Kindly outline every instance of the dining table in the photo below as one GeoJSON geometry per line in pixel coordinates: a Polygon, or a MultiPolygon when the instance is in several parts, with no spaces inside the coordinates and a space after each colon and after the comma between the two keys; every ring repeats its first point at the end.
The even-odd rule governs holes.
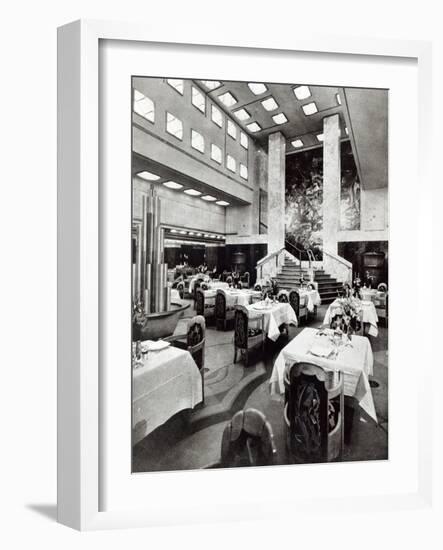
{"type": "Polygon", "coordinates": [[[217,291],[217,288],[223,288],[225,291],[226,299],[227,303],[227,307],[235,307],[235,305],[243,305],[245,306],[257,301],[261,300],[262,295],[261,292],[247,289],[237,289],[222,287],[216,287],[204,291],[205,304],[215,304],[215,299],[217,291]]]}
{"type": "Polygon", "coordinates": [[[281,350],[274,364],[272,373],[269,382],[271,395],[276,397],[284,395],[285,389],[284,385],[285,371],[297,362],[307,362],[321,367],[327,371],[334,373],[341,372],[344,377],[344,394],[355,399],[363,410],[377,423],[377,417],[371,389],[368,378],[373,374],[373,354],[370,342],[368,338],[353,334],[349,340],[346,336],[338,345],[334,339],[332,329],[320,330],[308,327],[304,329],[281,350]],[[329,345],[331,353],[327,354],[329,345]],[[323,354],[317,350],[327,351],[323,354]]]}
{"type": "MultiPolygon", "coordinates": [[[[133,362],[132,381],[132,412],[133,444],[137,443],[180,411],[193,408],[202,401],[202,377],[196,364],[189,352],[165,343],[165,347],[157,351],[149,351],[142,355],[141,360],[133,362]]],[[[150,341],[141,342],[142,350],[150,341]]]]}
{"type": "MultiPolygon", "coordinates": [[[[367,328],[367,333],[374,337],[378,337],[378,316],[373,302],[369,300],[363,300],[355,299],[360,306],[361,307],[360,320],[367,328]]],[[[324,317],[323,324],[329,326],[334,314],[341,309],[340,300],[337,299],[329,305],[324,317]]]]}
{"type": "Polygon", "coordinates": [[[318,290],[314,289],[309,290],[309,289],[300,288],[298,291],[301,299],[306,301],[307,308],[309,312],[313,312],[315,308],[321,305],[321,298],[318,290]]]}
{"type": "Polygon", "coordinates": [[[289,303],[281,302],[272,302],[268,303],[266,299],[246,306],[249,319],[253,320],[263,316],[263,328],[268,338],[273,341],[277,341],[280,335],[280,331],[279,327],[283,324],[291,324],[297,326],[298,322],[296,315],[292,307],[289,303]]]}

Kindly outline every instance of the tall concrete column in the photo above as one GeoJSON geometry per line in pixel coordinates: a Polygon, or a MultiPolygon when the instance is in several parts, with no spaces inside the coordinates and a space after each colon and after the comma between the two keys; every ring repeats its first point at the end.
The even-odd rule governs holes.
{"type": "Polygon", "coordinates": [[[272,253],[284,247],[285,239],[285,162],[286,142],[284,136],[279,132],[269,135],[268,142],[268,214],[267,218],[268,224],[268,253],[272,253]]]}
{"type": "Polygon", "coordinates": [[[323,141],[323,245],[324,249],[332,253],[337,254],[338,249],[337,244],[338,233],[340,224],[340,201],[341,179],[340,137],[339,115],[336,114],[331,116],[324,118],[323,127],[324,140],[323,141]]]}

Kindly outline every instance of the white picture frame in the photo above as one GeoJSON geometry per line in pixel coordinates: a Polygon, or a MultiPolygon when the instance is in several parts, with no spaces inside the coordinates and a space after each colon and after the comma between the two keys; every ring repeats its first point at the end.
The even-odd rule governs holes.
{"type": "MultiPolygon", "coordinates": [[[[129,45],[142,42],[155,45],[190,44],[184,28],[182,35],[169,36],[161,29],[148,29],[144,25],[97,21],[78,21],[60,28],[58,35],[58,189],[58,293],[58,522],[83,530],[241,519],[257,519],[264,516],[264,500],[248,502],[247,497],[236,496],[237,504],[231,512],[223,506],[212,508],[203,503],[187,510],[184,501],[172,503],[168,514],[166,506],[156,506],[155,500],[144,508],[133,508],[123,501],[118,509],[104,510],[101,501],[103,436],[101,428],[103,409],[100,402],[104,397],[101,381],[100,339],[101,335],[100,301],[104,298],[100,283],[102,252],[100,245],[100,216],[104,213],[101,199],[99,174],[100,136],[99,120],[100,106],[99,97],[100,41],[126,41],[129,45]]],[[[227,47],[235,54],[235,48],[249,48],[279,52],[293,51],[324,55],[390,57],[393,61],[410,58],[416,61],[418,69],[418,151],[419,182],[430,180],[428,156],[431,116],[429,92],[431,77],[431,45],[425,42],[318,36],[299,33],[296,37],[264,38],[253,42],[212,34],[209,42],[202,36],[194,44],[204,51],[208,47],[227,47]]],[[[417,387],[418,409],[412,425],[418,429],[418,452],[415,489],[384,494],[338,495],[331,500],[321,488],[312,499],[299,500],[287,494],[278,516],[283,517],[288,505],[302,507],[305,513],[325,513],[332,504],[343,514],[358,505],[364,510],[415,508],[430,506],[432,489],[430,404],[421,382],[417,387]]],[[[421,213],[414,222],[423,230],[432,222],[421,213]]],[[[248,478],[259,475],[270,477],[274,473],[268,469],[266,473],[248,472],[248,478]]],[[[431,372],[423,360],[424,379],[429,383],[431,372]]],[[[196,483],[203,483],[194,473],[182,473],[196,483]]],[[[152,479],[154,491],[158,490],[160,478],[152,479]]],[[[229,472],[237,483],[240,473],[229,472]]],[[[342,476],[340,465],[333,465],[334,470],[342,476]]],[[[277,501],[282,496],[277,493],[272,498],[277,501]]]]}

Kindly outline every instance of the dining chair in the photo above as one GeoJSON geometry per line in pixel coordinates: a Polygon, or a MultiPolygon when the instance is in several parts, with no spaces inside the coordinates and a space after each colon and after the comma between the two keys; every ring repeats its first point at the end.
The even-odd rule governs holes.
{"type": "Polygon", "coordinates": [[[261,411],[253,408],[249,408],[237,412],[227,424],[224,429],[222,437],[220,467],[262,466],[274,465],[277,454],[272,428],[269,422],[261,411]]]}
{"type": "Polygon", "coordinates": [[[286,367],[284,380],[285,394],[284,419],[287,430],[286,440],[288,452],[296,462],[325,462],[343,458],[344,438],[344,377],[342,372],[327,372],[321,367],[310,363],[298,362],[286,367]]]}
{"type": "Polygon", "coordinates": [[[383,282],[377,286],[377,291],[386,293],[388,290],[387,284],[383,282]]]}
{"type": "Polygon", "coordinates": [[[284,303],[289,303],[289,292],[283,289],[279,291],[277,297],[279,302],[284,303]]]}
{"type": "Polygon", "coordinates": [[[256,291],[257,291],[261,292],[262,290],[262,286],[259,284],[255,284],[254,289],[256,291]]]}
{"type": "Polygon", "coordinates": [[[374,305],[378,318],[384,320],[386,327],[388,326],[388,305],[389,301],[388,297],[388,293],[386,290],[385,292],[381,291],[377,291],[377,292],[374,298],[374,305]]]}
{"type": "Polygon", "coordinates": [[[254,319],[250,319],[248,309],[238,304],[235,308],[234,325],[234,364],[237,360],[237,352],[238,350],[245,355],[245,365],[248,366],[249,353],[249,349],[261,347],[263,353],[265,340],[264,325],[264,315],[257,315],[254,319]]]}
{"type": "Polygon", "coordinates": [[[224,289],[220,288],[221,289],[217,289],[215,301],[215,307],[216,327],[217,331],[221,325],[225,331],[229,322],[231,322],[234,318],[234,314],[235,308],[229,304],[229,300],[227,299],[227,295],[224,289]]]}
{"type": "Polygon", "coordinates": [[[302,318],[306,321],[308,320],[308,316],[307,301],[301,297],[299,292],[295,288],[289,292],[289,302],[294,311],[296,315],[299,326],[301,323],[302,318]]]}
{"type": "Polygon", "coordinates": [[[204,317],[200,315],[197,315],[189,320],[187,324],[187,330],[186,334],[179,335],[175,335],[162,339],[170,343],[175,347],[188,351],[193,358],[199,370],[202,381],[202,400],[204,403],[204,375],[205,353],[205,346],[206,324],[204,317]]]}
{"type": "Polygon", "coordinates": [[[241,274],[240,280],[242,284],[243,288],[249,288],[250,284],[250,273],[246,271],[242,276],[241,274]]]}

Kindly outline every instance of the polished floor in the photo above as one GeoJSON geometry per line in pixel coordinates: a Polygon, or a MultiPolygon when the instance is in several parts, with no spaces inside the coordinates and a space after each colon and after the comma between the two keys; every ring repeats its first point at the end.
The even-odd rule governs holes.
{"type": "MultiPolygon", "coordinates": [[[[184,470],[212,467],[219,462],[221,440],[224,427],[235,412],[244,408],[253,407],[263,412],[271,424],[277,449],[277,464],[286,464],[290,462],[285,449],[285,428],[283,420],[283,401],[270,399],[269,380],[276,355],[289,342],[283,335],[275,345],[269,342],[264,356],[253,356],[249,367],[245,368],[242,361],[233,364],[233,330],[222,332],[209,325],[207,329],[206,347],[205,406],[195,411],[180,413],[158,428],[133,448],[133,472],[184,470]]],[[[388,330],[380,325],[378,338],[370,338],[374,356],[374,375],[371,379],[372,391],[378,419],[378,425],[359,408],[354,416],[350,442],[345,445],[344,460],[348,461],[388,459],[388,330]]],[[[186,319],[194,314],[192,304],[179,324],[175,333],[183,333],[186,319]]],[[[308,325],[315,327],[320,326],[327,307],[322,305],[318,310],[317,319],[308,325]]],[[[290,327],[289,339],[295,337],[303,327],[290,327]]]]}

